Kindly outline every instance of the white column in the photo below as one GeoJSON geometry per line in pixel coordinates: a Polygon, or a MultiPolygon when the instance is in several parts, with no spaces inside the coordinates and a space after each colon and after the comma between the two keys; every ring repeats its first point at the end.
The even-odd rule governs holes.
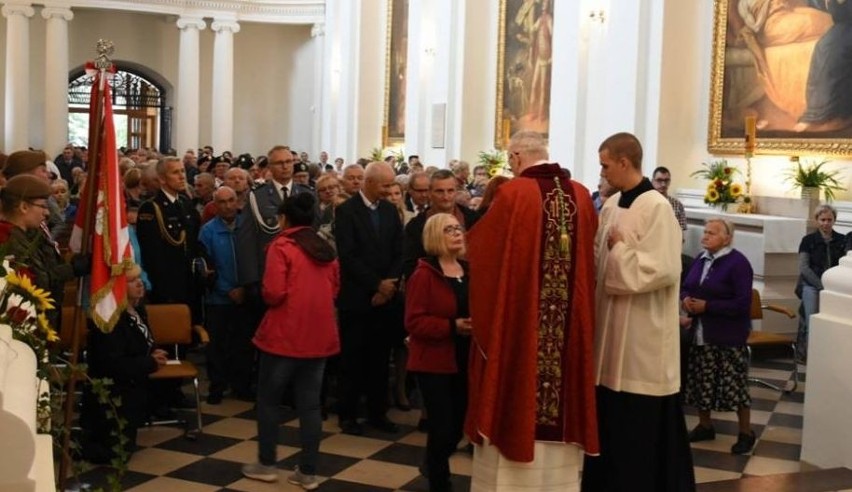
{"type": "Polygon", "coordinates": [[[234,68],[233,57],[234,53],[233,34],[239,32],[241,26],[234,20],[214,20],[211,25],[211,29],[216,33],[214,43],[212,85],[212,98],[215,109],[214,116],[211,120],[211,130],[212,144],[215,150],[220,153],[226,150],[234,151],[233,146],[233,113],[234,99],[233,95],[234,77],[234,68]]]}
{"type": "Polygon", "coordinates": [[[327,144],[322,141],[322,130],[324,119],[324,114],[326,111],[324,103],[325,81],[324,74],[326,65],[325,54],[325,23],[317,23],[312,26],[311,32],[314,54],[314,80],[312,114],[311,156],[318,160],[320,151],[327,151],[330,149],[323,147],[327,144]]]}
{"type": "Polygon", "coordinates": [[[41,11],[41,15],[46,21],[45,56],[45,83],[44,150],[51,156],[56,155],[68,141],[68,90],[69,56],[68,22],[73,19],[73,14],[69,7],[47,5],[41,11]]]}
{"type": "Polygon", "coordinates": [[[200,105],[199,93],[200,85],[200,51],[199,32],[207,27],[205,22],[202,18],[180,17],[176,24],[180,30],[178,80],[176,115],[176,149],[181,156],[188,149],[197,149],[199,145],[200,125],[199,109],[200,105]]]}
{"type": "Polygon", "coordinates": [[[5,107],[5,133],[4,148],[8,153],[28,148],[29,144],[29,61],[30,57],[29,48],[29,18],[34,15],[34,9],[28,4],[12,4],[6,3],[0,11],[7,20],[6,24],[5,107]]]}

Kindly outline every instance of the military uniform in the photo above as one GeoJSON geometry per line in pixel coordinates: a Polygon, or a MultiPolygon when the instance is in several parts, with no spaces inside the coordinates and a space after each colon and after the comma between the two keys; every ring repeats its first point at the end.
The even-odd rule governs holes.
{"type": "Polygon", "coordinates": [[[200,305],[192,269],[192,262],[198,255],[197,239],[200,227],[200,217],[189,198],[179,194],[173,203],[161,189],[152,199],[145,202],[139,208],[137,224],[137,231],[143,263],[152,286],[149,296],[152,303],[180,303],[189,305],[192,310],[194,323],[200,321],[200,305]]]}
{"type": "MultiPolygon", "coordinates": [[[[280,231],[278,223],[278,208],[283,201],[273,181],[270,180],[249,192],[248,202],[241,213],[241,220],[237,221],[236,244],[238,283],[243,286],[250,286],[259,285],[262,278],[265,261],[266,248],[269,243],[280,231]]],[[[314,192],[305,186],[291,182],[289,195],[314,192]]]]}

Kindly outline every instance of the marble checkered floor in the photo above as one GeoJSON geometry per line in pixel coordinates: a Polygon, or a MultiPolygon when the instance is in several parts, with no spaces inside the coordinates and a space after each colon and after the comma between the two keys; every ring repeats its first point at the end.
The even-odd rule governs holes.
{"type": "MultiPolygon", "coordinates": [[[[242,478],[240,471],[241,465],[256,460],[256,428],[252,403],[226,399],[220,406],[203,405],[205,426],[203,435],[195,442],[184,439],[181,428],[157,427],[140,429],[137,450],[129,464],[129,470],[123,482],[124,489],[138,492],[171,490],[180,491],[295,491],[300,489],[287,483],[286,477],[298,460],[298,422],[292,410],[282,409],[278,454],[281,477],[275,485],[242,478]]],[[[816,469],[799,461],[805,381],[804,366],[800,366],[800,383],[797,392],[786,394],[753,386],[752,423],[759,440],[750,456],[732,456],[729,451],[736,438],[736,414],[713,414],[718,437],[713,441],[693,444],[693,455],[699,490],[769,490],[759,483],[753,488],[741,488],[752,477],[803,472],[816,469]]],[[[334,414],[325,422],[318,475],[323,478],[319,491],[427,491],[429,486],[417,469],[424,451],[426,435],[415,430],[420,411],[402,412],[394,409],[389,412],[390,419],[400,424],[400,431],[394,435],[368,429],[363,437],[340,434],[334,414]]],[[[791,378],[792,363],[765,359],[754,362],[752,376],[783,383],[791,378]]],[[[469,490],[471,459],[468,454],[458,453],[451,458],[454,487],[459,491],[469,490]]],[[[96,468],[82,474],[79,480],[96,485],[103,482],[104,469],[96,468]]],[[[692,428],[697,422],[695,410],[687,408],[687,427],[692,428]]],[[[852,479],[846,486],[827,489],[814,488],[809,490],[831,490],[852,489],[852,479]]]]}

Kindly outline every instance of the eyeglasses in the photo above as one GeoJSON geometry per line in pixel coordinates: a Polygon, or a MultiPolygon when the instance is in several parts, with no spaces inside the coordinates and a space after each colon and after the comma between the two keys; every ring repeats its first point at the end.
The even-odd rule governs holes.
{"type": "Polygon", "coordinates": [[[666,179],[662,178],[656,178],[653,180],[655,183],[662,184],[669,184],[671,183],[671,179],[670,178],[666,179]]]}
{"type": "Polygon", "coordinates": [[[442,229],[444,234],[453,235],[457,233],[459,234],[463,234],[464,233],[464,229],[461,225],[455,224],[457,225],[450,225],[446,226],[442,229]]]}
{"type": "Polygon", "coordinates": [[[30,205],[41,208],[45,210],[49,210],[49,206],[47,204],[43,203],[39,203],[28,201],[27,203],[30,205]]]}

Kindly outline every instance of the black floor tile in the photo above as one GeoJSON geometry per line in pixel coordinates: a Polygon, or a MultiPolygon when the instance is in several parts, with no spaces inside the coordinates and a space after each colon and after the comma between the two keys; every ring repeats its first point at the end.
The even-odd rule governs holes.
{"type": "MultiPolygon", "coordinates": [[[[427,479],[422,476],[418,476],[418,477],[402,487],[400,490],[407,492],[429,492],[429,484],[427,479]]],[[[451,475],[450,480],[454,491],[459,492],[470,491],[471,477],[458,475],[451,475]]]]}
{"type": "Polygon", "coordinates": [[[780,400],[783,401],[787,401],[800,403],[804,403],[805,394],[802,392],[795,392],[791,393],[786,393],[782,394],[780,400]]]}
{"type": "MultiPolygon", "coordinates": [[[[81,474],[77,477],[73,477],[69,478],[66,484],[66,489],[76,484],[82,485],[80,490],[111,490],[108,484],[108,477],[112,474],[113,470],[108,467],[98,467],[81,474]],[[84,488],[87,483],[89,488],[84,488]]],[[[127,470],[120,481],[122,491],[145,483],[157,477],[158,476],[127,470]]]]}
{"type": "Polygon", "coordinates": [[[317,490],[321,492],[392,492],[394,489],[361,484],[339,480],[329,479],[328,481],[322,482],[317,490]]]}
{"type": "Polygon", "coordinates": [[[202,434],[194,441],[188,440],[182,436],[166,441],[153,447],[164,449],[198,455],[207,456],[244,441],[243,440],[208,434],[202,434]]]}
{"type": "Polygon", "coordinates": [[[752,398],[752,403],[751,410],[768,411],[773,411],[779,400],[774,400],[759,398],[752,398]]]}
{"type": "Polygon", "coordinates": [[[399,464],[418,467],[423,462],[425,451],[424,447],[398,443],[394,443],[369,457],[369,459],[374,460],[399,464]]]}
{"type": "Polygon", "coordinates": [[[790,427],[792,428],[801,429],[803,425],[803,416],[794,415],[779,413],[773,413],[770,418],[768,424],[772,425],[790,427]]]}
{"type": "MultiPolygon", "coordinates": [[[[298,418],[296,410],[292,408],[281,406],[279,409],[279,414],[278,418],[279,424],[284,424],[298,418]]],[[[255,407],[251,407],[253,408],[233,416],[236,417],[251,420],[256,420],[257,413],[255,407]]]]}
{"type": "Polygon", "coordinates": [[[243,465],[239,463],[211,458],[205,458],[191,464],[166,474],[166,476],[183,480],[218,486],[225,486],[243,478],[241,470],[243,465]]]}
{"type": "Polygon", "coordinates": [[[399,431],[395,433],[389,433],[374,428],[365,422],[363,424],[364,431],[363,436],[366,437],[388,441],[396,441],[404,437],[412,432],[416,431],[416,427],[398,424],[399,431]]]}
{"type": "Polygon", "coordinates": [[[755,447],[753,453],[753,455],[799,462],[801,449],[801,445],[769,441],[759,441],[755,447]]]}
{"type": "MultiPolygon", "coordinates": [[[[316,474],[322,476],[331,477],[339,473],[360,461],[361,459],[337,455],[320,452],[318,458],[316,474]]],[[[294,470],[294,466],[299,466],[301,451],[277,463],[278,467],[285,470],[294,470]]]]}
{"type": "Polygon", "coordinates": [[[734,455],[730,453],[692,448],[693,461],[693,465],[702,467],[728,471],[738,473],[742,473],[750,457],[746,455],[734,455]]]}

